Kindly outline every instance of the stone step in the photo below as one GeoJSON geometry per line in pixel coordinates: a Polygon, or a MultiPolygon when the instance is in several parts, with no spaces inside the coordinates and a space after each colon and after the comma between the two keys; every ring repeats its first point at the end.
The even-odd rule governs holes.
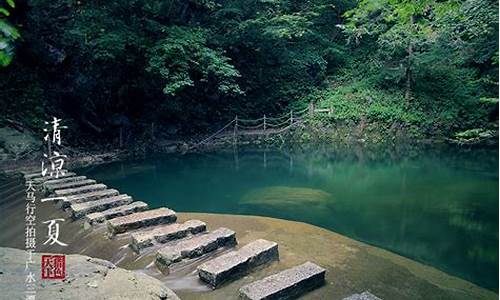
{"type": "Polygon", "coordinates": [[[348,297],[342,299],[345,300],[383,300],[367,291],[366,291],[360,294],[354,294],[348,297]]]}
{"type": "Polygon", "coordinates": [[[184,238],[190,234],[197,234],[206,230],[206,225],[204,222],[197,220],[189,220],[181,224],[177,223],[159,226],[152,229],[136,232],[131,234],[131,240],[130,245],[132,249],[138,253],[143,249],[154,245],[154,243],[165,243],[172,240],[184,238]]]}
{"type": "Polygon", "coordinates": [[[274,242],[261,239],[259,239],[250,243],[235,251],[223,255],[204,263],[198,267],[198,274],[201,279],[206,282],[214,288],[218,287],[224,282],[237,279],[258,266],[279,259],[278,244],[274,242]]]}
{"type": "Polygon", "coordinates": [[[78,219],[88,214],[92,213],[106,210],[111,208],[128,204],[134,201],[129,195],[124,194],[120,194],[120,195],[109,197],[99,199],[94,201],[79,203],[72,204],[68,209],[74,219],[78,219]]]}
{"type": "Polygon", "coordinates": [[[80,203],[87,202],[104,198],[118,195],[119,191],[115,189],[104,189],[106,190],[102,190],[85,193],[67,196],[66,195],[64,200],[60,201],[59,200],[59,205],[64,209],[65,209],[71,205],[76,203],[80,203]]]}
{"type": "Polygon", "coordinates": [[[98,191],[107,189],[107,186],[104,184],[90,184],[92,185],[87,185],[79,187],[65,189],[55,190],[54,193],[57,197],[67,196],[79,194],[83,194],[84,193],[98,191]]]}
{"type": "Polygon", "coordinates": [[[86,215],[85,220],[84,227],[89,228],[93,226],[98,224],[103,223],[107,220],[132,214],[138,212],[144,211],[148,209],[148,205],[141,201],[136,201],[126,205],[119,206],[106,210],[99,212],[97,212],[86,215]]]}
{"type": "Polygon", "coordinates": [[[46,176],[42,177],[32,178],[31,181],[35,184],[41,184],[47,181],[52,180],[60,179],[64,178],[75,177],[76,175],[76,173],[72,172],[67,172],[64,174],[59,174],[59,176],[58,177],[54,176],[50,176],[47,174],[46,176]]]}
{"type": "Polygon", "coordinates": [[[136,213],[125,216],[119,217],[109,220],[107,224],[108,228],[108,232],[113,235],[125,232],[129,230],[134,229],[156,225],[163,224],[167,224],[175,222],[177,218],[175,212],[167,208],[160,208],[136,213]]]}
{"type": "Polygon", "coordinates": [[[72,177],[68,177],[57,179],[48,180],[43,183],[43,185],[44,187],[48,185],[54,185],[61,184],[74,181],[79,181],[87,179],[87,177],[85,176],[74,176],[72,177]]]}
{"type": "Polygon", "coordinates": [[[178,262],[186,258],[192,258],[197,257],[225,246],[233,246],[237,244],[235,232],[229,229],[221,227],[211,232],[205,234],[193,236],[192,238],[180,241],[172,245],[167,245],[159,250],[156,255],[155,263],[160,270],[163,271],[167,270],[169,265],[173,263],[178,262]]]}
{"type": "Polygon", "coordinates": [[[239,291],[241,299],[250,300],[294,299],[307,292],[319,287],[325,283],[325,276],[326,270],[309,261],[304,264],[291,268],[241,287],[239,291]]]}
{"type": "MultiPolygon", "coordinates": [[[[36,178],[40,178],[43,177],[40,169],[39,169],[40,171],[32,172],[20,172],[22,173],[25,180],[32,180],[36,178]]],[[[59,172],[68,173],[68,170],[64,169],[59,172]]],[[[51,173],[49,172],[47,172],[46,175],[47,176],[51,173]]]]}
{"type": "Polygon", "coordinates": [[[39,168],[32,168],[34,169],[25,170],[21,170],[20,172],[23,176],[27,177],[25,176],[31,176],[40,174],[39,168]]]}
{"type": "MultiPolygon", "coordinates": [[[[55,173],[57,172],[53,172],[53,176],[50,176],[50,171],[47,171],[45,175],[46,176],[42,176],[42,173],[40,172],[29,174],[23,176],[25,180],[33,180],[46,179],[49,177],[54,177],[55,179],[55,173]]],[[[67,170],[62,170],[64,171],[59,171],[58,178],[68,177],[68,174],[72,175],[70,174],[74,173],[67,170]]]]}
{"type": "Polygon", "coordinates": [[[96,184],[96,181],[92,179],[84,179],[82,180],[78,180],[67,182],[55,184],[50,184],[44,183],[43,185],[45,189],[46,190],[50,192],[54,191],[55,190],[61,190],[70,188],[74,188],[84,186],[96,184]]]}

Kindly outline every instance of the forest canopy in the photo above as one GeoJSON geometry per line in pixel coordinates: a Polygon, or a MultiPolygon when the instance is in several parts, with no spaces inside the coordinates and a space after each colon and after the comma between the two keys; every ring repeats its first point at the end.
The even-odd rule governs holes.
{"type": "Polygon", "coordinates": [[[115,134],[117,126],[127,126],[140,130],[152,121],[174,134],[205,132],[237,115],[246,117],[279,114],[293,108],[302,108],[312,101],[318,106],[333,107],[333,113],[326,122],[351,126],[367,122],[385,128],[397,126],[408,128],[424,136],[449,135],[468,129],[490,127],[497,121],[498,87],[498,0],[439,0],[317,0],[133,0],[129,1],[9,0],[0,3],[0,93],[2,118],[19,119],[37,129],[48,115],[57,115],[74,121],[78,129],[91,135],[115,134]]]}

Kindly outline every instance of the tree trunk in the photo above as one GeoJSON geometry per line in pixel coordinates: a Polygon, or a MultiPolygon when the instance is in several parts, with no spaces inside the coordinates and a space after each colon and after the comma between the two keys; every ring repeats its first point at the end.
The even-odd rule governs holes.
{"type": "MultiPolygon", "coordinates": [[[[412,94],[412,72],[411,68],[413,52],[413,44],[411,36],[408,44],[407,53],[407,57],[406,76],[406,80],[405,99],[408,104],[411,100],[412,94]]],[[[415,20],[415,17],[412,15],[410,20],[411,32],[413,32],[414,28],[413,28],[415,20]]]]}
{"type": "Polygon", "coordinates": [[[412,80],[411,71],[408,63],[406,73],[406,82],[405,95],[405,99],[407,103],[409,103],[411,99],[412,95],[412,80]]]}

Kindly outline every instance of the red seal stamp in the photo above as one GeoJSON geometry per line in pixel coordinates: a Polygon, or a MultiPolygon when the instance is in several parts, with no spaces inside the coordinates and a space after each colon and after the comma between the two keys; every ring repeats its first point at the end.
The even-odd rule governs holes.
{"type": "Polygon", "coordinates": [[[66,273],[66,268],[65,255],[42,255],[41,270],[42,271],[41,278],[44,279],[65,279],[66,273]]]}

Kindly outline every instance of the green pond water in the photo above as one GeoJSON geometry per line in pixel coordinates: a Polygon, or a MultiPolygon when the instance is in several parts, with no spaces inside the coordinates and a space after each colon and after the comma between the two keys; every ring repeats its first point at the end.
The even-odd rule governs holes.
{"type": "Polygon", "coordinates": [[[438,149],[374,150],[352,147],[340,149],[323,148],[287,152],[270,149],[250,149],[240,148],[236,151],[166,155],[131,161],[112,163],[82,170],[86,174],[140,200],[146,201],[151,207],[166,206],[180,212],[202,212],[267,216],[310,223],[391,251],[424,263],[492,290],[498,291],[498,151],[481,149],[474,150],[443,147],[438,149]]]}

